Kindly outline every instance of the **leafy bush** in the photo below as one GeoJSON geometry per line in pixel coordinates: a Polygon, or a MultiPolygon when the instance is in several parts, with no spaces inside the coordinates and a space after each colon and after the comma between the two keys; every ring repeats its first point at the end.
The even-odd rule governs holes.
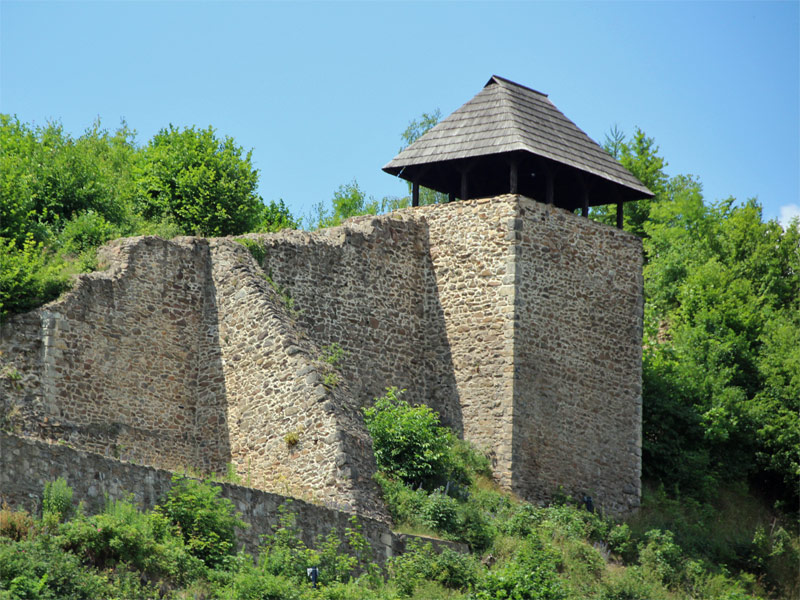
{"type": "Polygon", "coordinates": [[[214,568],[224,565],[227,558],[234,552],[235,540],[235,529],[248,526],[241,519],[230,500],[220,497],[221,488],[212,484],[174,475],[172,481],[172,486],[164,503],[159,508],[160,512],[179,527],[189,553],[200,559],[208,566],[214,568]]]}
{"type": "Polygon", "coordinates": [[[63,547],[81,557],[90,564],[99,569],[115,568],[124,564],[142,573],[151,581],[165,580],[179,585],[198,576],[204,566],[200,560],[190,554],[176,528],[159,512],[142,513],[129,501],[109,501],[103,513],[89,517],[81,516],[63,525],[58,532],[63,547]]]}
{"type": "Polygon", "coordinates": [[[430,490],[450,480],[462,482],[469,479],[462,466],[455,463],[452,456],[454,437],[450,430],[439,425],[439,418],[436,412],[424,405],[412,406],[402,398],[404,391],[390,386],[384,396],[375,399],[375,405],[363,410],[367,429],[372,437],[375,456],[379,468],[390,476],[395,477],[412,486],[422,486],[430,490]]]}
{"type": "Polygon", "coordinates": [[[547,548],[536,537],[530,537],[522,546],[512,559],[491,570],[476,584],[473,596],[474,600],[491,600],[503,598],[518,600],[561,600],[566,598],[566,594],[558,578],[557,573],[559,564],[557,555],[551,550],[547,548]]]}
{"type": "Polygon", "coordinates": [[[319,583],[326,585],[336,582],[346,583],[352,580],[356,574],[361,573],[374,580],[377,576],[377,567],[372,561],[372,550],[362,533],[362,528],[354,515],[350,520],[350,526],[345,529],[343,540],[334,528],[325,536],[317,537],[315,548],[308,548],[301,538],[301,534],[296,525],[296,516],[291,510],[291,502],[288,501],[279,507],[279,526],[273,534],[265,536],[259,557],[259,567],[263,572],[292,578],[298,582],[307,582],[307,567],[319,567],[319,583]]]}
{"type": "Polygon", "coordinates": [[[88,251],[92,251],[116,235],[115,227],[101,215],[91,210],[75,216],[66,223],[58,238],[58,243],[62,253],[70,255],[80,255],[88,251]]]}
{"type": "Polygon", "coordinates": [[[297,581],[288,577],[265,572],[248,565],[238,570],[234,576],[230,585],[220,591],[219,597],[234,600],[299,600],[302,595],[302,589],[298,588],[297,581]]]}
{"type": "Polygon", "coordinates": [[[0,511],[0,536],[8,538],[13,541],[20,541],[27,538],[35,526],[35,520],[24,510],[20,510],[14,511],[4,505],[0,511]]]}
{"type": "Polygon", "coordinates": [[[408,544],[404,553],[389,560],[388,567],[391,577],[395,582],[400,593],[405,596],[411,596],[420,584],[424,581],[434,581],[449,589],[467,590],[479,580],[481,573],[481,567],[477,560],[471,555],[464,554],[445,548],[439,553],[435,552],[430,543],[424,543],[411,539],[408,544]]]}
{"type": "Polygon", "coordinates": [[[401,481],[393,479],[379,471],[375,475],[375,479],[381,488],[384,502],[395,524],[410,523],[416,520],[421,513],[422,508],[427,499],[427,493],[423,490],[413,490],[401,481]]]}
{"type": "Polygon", "coordinates": [[[472,551],[479,552],[489,547],[497,534],[496,528],[484,511],[477,505],[471,501],[467,501],[459,504],[458,509],[458,528],[457,539],[467,543],[472,551]]]}
{"type": "Polygon", "coordinates": [[[681,548],[675,544],[673,535],[671,531],[652,530],[645,533],[645,541],[639,545],[639,552],[640,562],[643,567],[657,576],[660,581],[669,587],[674,586],[679,582],[682,576],[683,558],[681,548]]]}
{"type": "Polygon", "coordinates": [[[457,532],[459,523],[458,516],[459,503],[453,498],[444,494],[442,490],[438,490],[428,496],[422,507],[420,518],[423,524],[432,529],[443,532],[453,534],[457,532]]]}
{"type": "Polygon", "coordinates": [[[608,545],[610,550],[620,556],[626,564],[630,564],[636,561],[638,555],[635,542],[632,540],[630,527],[625,523],[615,525],[611,528],[608,534],[608,545]]]}
{"type": "Polygon", "coordinates": [[[45,535],[36,539],[10,543],[0,539],[0,599],[6,589],[9,593],[5,598],[13,599],[74,600],[93,600],[100,598],[112,597],[113,589],[107,577],[93,569],[83,566],[78,556],[62,551],[57,545],[49,543],[45,535]]]}
{"type": "Polygon", "coordinates": [[[47,253],[42,243],[34,241],[32,234],[21,243],[11,239],[0,238],[0,321],[9,313],[21,312],[53,300],[70,286],[70,279],[63,261],[47,253]]]}

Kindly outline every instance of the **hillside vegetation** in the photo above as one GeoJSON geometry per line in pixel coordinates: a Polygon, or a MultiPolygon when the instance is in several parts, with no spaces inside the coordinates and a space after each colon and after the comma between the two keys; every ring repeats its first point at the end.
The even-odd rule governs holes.
{"type": "MultiPolygon", "coordinates": [[[[651,518],[684,518],[687,511],[656,494],[657,512],[650,507],[628,523],[609,519],[565,497],[548,507],[532,506],[496,489],[489,478],[487,459],[439,425],[438,416],[429,407],[409,405],[399,389],[391,389],[364,412],[379,467],[378,479],[396,525],[405,530],[467,543],[468,555],[446,548],[436,553],[429,542],[411,541],[405,553],[389,560],[385,567],[378,566],[354,516],[345,531],[331,531],[310,547],[302,542],[289,501],[281,507],[280,526],[264,539],[256,558],[236,550],[235,529],[247,526],[214,484],[174,476],[172,489],[157,508],[143,513],[129,501],[108,501],[104,512],[90,516],[72,503],[72,491],[61,478],[45,486],[40,517],[6,509],[0,510],[0,599],[100,598],[363,599],[578,600],[583,599],[713,599],[732,600],[797,593],[793,572],[800,557],[800,546],[781,528],[761,529],[747,551],[753,567],[732,570],[710,560],[719,549],[704,546],[701,532],[679,523],[678,533],[652,525],[651,518]],[[307,568],[318,568],[316,586],[308,579],[307,568]]],[[[750,537],[749,525],[730,521],[724,533],[750,537]]]]}
{"type": "MultiPolygon", "coordinates": [[[[522,573],[540,573],[536,589],[561,591],[524,594],[496,588],[461,587],[436,594],[471,594],[478,598],[577,597],[619,598],[670,597],[740,597],[735,593],[797,597],[798,485],[800,478],[800,225],[765,221],[757,200],[706,202],[698,179],[684,175],[668,176],[654,141],[638,130],[630,139],[613,130],[605,146],[655,193],[655,199],[625,204],[625,228],[644,239],[645,316],[643,380],[643,467],[646,490],[643,509],[623,526],[614,524],[567,501],[551,508],[529,507],[492,489],[478,456],[449,435],[441,436],[450,446],[414,450],[422,462],[403,461],[405,473],[391,467],[392,449],[378,455],[381,485],[395,518],[402,526],[468,541],[476,554],[464,561],[498,586],[522,573]],[[630,538],[620,546],[608,536],[624,526],[630,538]],[[531,526],[505,543],[518,518],[531,526]],[[495,565],[489,570],[478,558],[490,555],[495,565]]],[[[111,238],[130,235],[226,235],[299,226],[282,201],[266,203],[256,194],[259,175],[242,149],[231,138],[218,138],[213,129],[166,127],[143,146],[136,143],[134,132],[124,125],[112,133],[96,124],[76,139],[56,124],[36,128],[0,114],[0,318],[38,306],[69,288],[72,275],[96,268],[96,248],[111,238]]],[[[320,205],[308,225],[327,226],[359,213],[403,207],[408,199],[373,200],[353,181],[334,192],[330,208],[320,205]]],[[[55,541],[65,523],[55,524],[5,511],[2,519],[24,523],[26,551],[56,561],[48,552],[74,551],[55,541]]],[[[36,580],[42,586],[7,597],[41,597],[50,584],[36,580]]],[[[400,391],[391,391],[383,401],[387,410],[402,405],[400,391]]],[[[88,558],[80,552],[62,560],[86,570],[88,558]]],[[[610,223],[614,216],[603,208],[594,210],[590,218],[610,223]]],[[[408,129],[414,134],[436,121],[427,115],[408,129]]],[[[419,548],[419,565],[439,564],[419,548]]],[[[3,552],[21,552],[21,547],[4,541],[3,552]]],[[[437,427],[434,415],[426,414],[427,427],[437,427]]],[[[1,593],[12,593],[5,578],[1,593]]],[[[243,597],[290,597],[264,594],[243,597]]],[[[427,581],[445,577],[428,573],[427,581]]]]}

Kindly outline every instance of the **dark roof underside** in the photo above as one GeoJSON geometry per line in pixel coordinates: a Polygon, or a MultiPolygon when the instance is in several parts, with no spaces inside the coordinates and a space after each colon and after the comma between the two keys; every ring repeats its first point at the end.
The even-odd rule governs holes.
{"type": "Polygon", "coordinates": [[[494,75],[480,93],[399,153],[383,170],[426,187],[461,197],[462,172],[467,171],[469,197],[483,197],[509,192],[510,162],[518,163],[518,193],[541,200],[545,199],[547,174],[552,172],[555,204],[570,209],[581,206],[587,190],[589,206],[652,197],[652,193],[635,177],[558,110],[545,95],[494,75]]]}

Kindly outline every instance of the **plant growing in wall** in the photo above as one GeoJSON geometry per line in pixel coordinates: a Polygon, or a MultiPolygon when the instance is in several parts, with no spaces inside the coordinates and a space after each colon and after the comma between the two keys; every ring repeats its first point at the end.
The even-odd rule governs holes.
{"type": "Polygon", "coordinates": [[[289,432],[284,436],[284,440],[286,444],[288,449],[292,449],[299,443],[300,435],[300,431],[294,430],[289,432]]]}
{"type": "Polygon", "coordinates": [[[323,385],[328,388],[334,388],[340,383],[341,379],[339,370],[342,360],[346,357],[347,353],[338,343],[335,342],[322,348],[322,354],[319,359],[324,363],[323,370],[323,385]]]}

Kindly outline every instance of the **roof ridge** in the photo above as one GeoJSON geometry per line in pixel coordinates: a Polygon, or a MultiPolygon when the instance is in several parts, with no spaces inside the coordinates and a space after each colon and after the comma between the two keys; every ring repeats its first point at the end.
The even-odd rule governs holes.
{"type": "Polygon", "coordinates": [[[517,87],[522,88],[529,91],[545,97],[549,97],[548,94],[539,91],[529,87],[523,85],[501,76],[493,75],[484,87],[487,87],[492,84],[510,84],[517,87]]]}

